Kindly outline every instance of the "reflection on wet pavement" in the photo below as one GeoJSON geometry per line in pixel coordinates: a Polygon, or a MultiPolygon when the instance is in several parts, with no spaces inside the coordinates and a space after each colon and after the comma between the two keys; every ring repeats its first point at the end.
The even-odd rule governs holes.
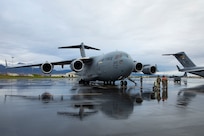
{"type": "Polygon", "coordinates": [[[203,134],[204,121],[203,116],[204,110],[202,106],[204,88],[202,84],[203,80],[201,79],[188,79],[188,85],[175,84],[170,80],[168,89],[161,89],[157,91],[152,90],[154,79],[146,79],[144,78],[142,86],[136,86],[130,83],[130,85],[126,88],[122,88],[119,86],[105,86],[100,84],[89,86],[78,85],[77,81],[68,79],[37,79],[1,80],[0,85],[0,100],[2,101],[0,104],[1,111],[0,116],[0,131],[2,135],[47,135],[51,136],[58,135],[98,135],[102,136],[113,135],[166,135],[199,135],[203,134]],[[52,98],[43,102],[41,98],[48,98],[52,98]]]}

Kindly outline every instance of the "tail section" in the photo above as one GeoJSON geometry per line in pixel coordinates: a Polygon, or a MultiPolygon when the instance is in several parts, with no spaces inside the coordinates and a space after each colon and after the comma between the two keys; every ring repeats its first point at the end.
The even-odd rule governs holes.
{"type": "Polygon", "coordinates": [[[171,55],[175,56],[178,61],[184,66],[182,67],[195,67],[196,66],[192,61],[185,53],[186,52],[178,52],[180,53],[172,54],[163,54],[166,55],[171,55]]]}
{"type": "Polygon", "coordinates": [[[187,72],[185,72],[183,76],[183,77],[187,77],[187,72]]]}
{"type": "Polygon", "coordinates": [[[75,45],[69,46],[59,47],[58,49],[72,48],[79,48],[80,49],[81,57],[86,57],[85,50],[86,49],[99,50],[101,49],[99,49],[85,45],[84,45],[83,41],[80,45],[75,45]]]}
{"type": "Polygon", "coordinates": [[[7,60],[5,60],[5,66],[7,69],[8,65],[7,60]]]}

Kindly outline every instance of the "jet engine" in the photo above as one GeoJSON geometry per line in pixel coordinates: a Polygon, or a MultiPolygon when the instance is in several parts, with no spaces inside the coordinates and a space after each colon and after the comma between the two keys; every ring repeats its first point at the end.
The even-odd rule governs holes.
{"type": "Polygon", "coordinates": [[[78,72],[82,71],[84,67],[84,64],[82,60],[78,59],[79,60],[75,60],[71,62],[70,66],[73,71],[78,72]]]}
{"type": "Polygon", "coordinates": [[[139,62],[134,62],[134,67],[133,72],[138,72],[142,71],[143,67],[143,64],[139,62]]]}
{"type": "Polygon", "coordinates": [[[156,73],[157,70],[156,66],[146,65],[145,67],[144,65],[142,72],[145,74],[152,74],[156,73]]]}
{"type": "Polygon", "coordinates": [[[52,72],[54,66],[50,63],[47,62],[41,65],[41,69],[43,73],[48,74],[52,72]]]}

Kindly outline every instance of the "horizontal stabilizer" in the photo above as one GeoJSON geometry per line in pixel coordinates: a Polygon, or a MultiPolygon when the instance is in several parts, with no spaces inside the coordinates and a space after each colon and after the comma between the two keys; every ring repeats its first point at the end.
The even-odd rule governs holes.
{"type": "Polygon", "coordinates": [[[86,45],[85,46],[82,42],[80,45],[74,45],[68,46],[58,47],[58,49],[62,49],[71,48],[82,48],[83,45],[84,49],[88,49],[97,50],[101,50],[97,48],[96,48],[86,45]]]}
{"type": "Polygon", "coordinates": [[[174,55],[172,56],[179,55],[183,55],[185,53],[183,52],[177,52],[179,53],[169,54],[162,54],[163,56],[167,56],[174,55]]]}
{"type": "Polygon", "coordinates": [[[58,49],[63,49],[70,48],[68,49],[73,48],[79,48],[80,50],[81,55],[82,57],[86,57],[85,50],[86,49],[99,50],[101,50],[90,46],[84,45],[83,41],[80,45],[76,45],[68,46],[58,47],[58,49]]]}
{"type": "Polygon", "coordinates": [[[174,55],[176,54],[163,54],[161,55],[166,56],[174,55]]]}

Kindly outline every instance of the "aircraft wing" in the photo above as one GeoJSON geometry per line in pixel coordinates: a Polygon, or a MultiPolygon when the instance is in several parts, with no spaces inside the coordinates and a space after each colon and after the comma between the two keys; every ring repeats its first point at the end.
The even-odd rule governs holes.
{"type": "Polygon", "coordinates": [[[40,66],[46,63],[48,63],[54,65],[67,65],[72,64],[70,63],[74,60],[66,60],[66,61],[52,62],[49,63],[49,62],[42,63],[36,64],[20,65],[18,66],[6,67],[9,68],[18,68],[29,67],[33,67],[40,66]]]}
{"type": "Polygon", "coordinates": [[[7,66],[6,68],[10,69],[15,68],[19,68],[30,67],[41,66],[43,64],[28,64],[30,65],[25,65],[11,66],[7,66]]]}
{"type": "Polygon", "coordinates": [[[74,60],[67,60],[65,61],[53,62],[50,64],[57,65],[67,65],[72,64],[70,63],[74,60]]]}
{"type": "MultiPolygon", "coordinates": [[[[77,59],[72,59],[74,60],[70,60],[55,62],[51,62],[52,65],[63,65],[61,66],[66,65],[72,64],[71,63],[72,61],[77,60],[77,59]]],[[[79,60],[82,60],[84,62],[82,63],[87,63],[92,62],[93,58],[85,57],[81,58],[79,58],[79,60]]]]}
{"type": "Polygon", "coordinates": [[[187,68],[179,69],[179,71],[188,72],[200,72],[204,71],[204,67],[194,67],[190,68],[187,68]]]}
{"type": "Polygon", "coordinates": [[[186,72],[197,75],[203,77],[204,77],[204,67],[192,67],[180,69],[177,65],[178,70],[181,72],[186,72]]]}
{"type": "Polygon", "coordinates": [[[43,73],[46,74],[50,74],[52,71],[55,65],[61,65],[63,69],[64,65],[69,65],[70,63],[70,66],[73,61],[73,63],[78,62],[80,63],[80,61],[85,64],[87,64],[92,62],[93,58],[89,58],[85,57],[83,58],[76,59],[70,60],[61,61],[55,62],[47,62],[43,63],[35,64],[22,65],[9,67],[7,66],[8,69],[19,68],[32,67],[36,67],[36,66],[40,67],[43,73]]]}

